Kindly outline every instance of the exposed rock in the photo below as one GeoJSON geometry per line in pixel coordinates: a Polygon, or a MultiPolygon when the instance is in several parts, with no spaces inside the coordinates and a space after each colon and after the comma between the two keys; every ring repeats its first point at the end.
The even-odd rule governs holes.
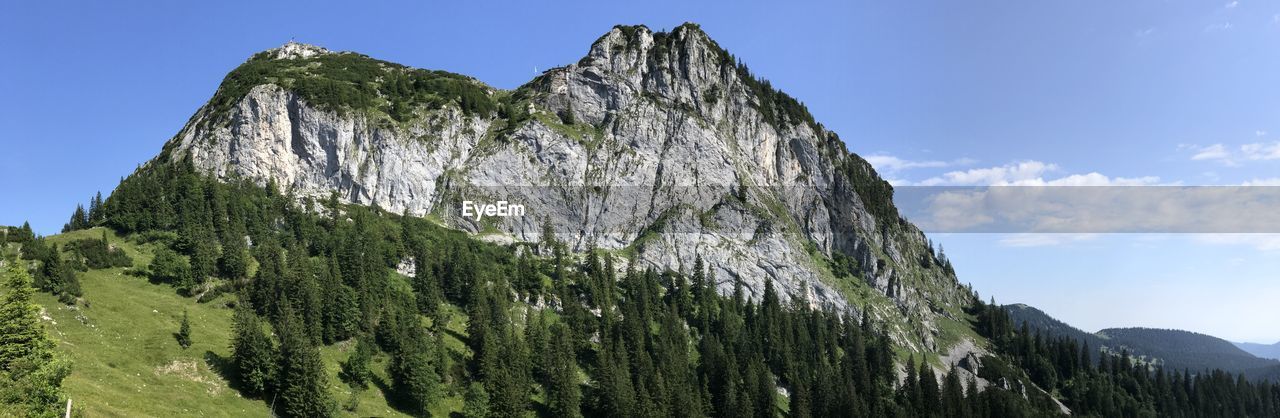
{"type": "MultiPolygon", "coordinates": [[[[795,108],[803,106],[755,80],[696,25],[685,24],[669,33],[654,33],[643,27],[616,27],[595,42],[580,62],[548,71],[517,91],[527,102],[512,101],[532,114],[525,120],[465,111],[457,103],[414,109],[413,119],[396,121],[376,111],[339,111],[315,106],[280,82],[257,85],[222,115],[216,106],[203,107],[166,148],[168,159],[190,157],[199,169],[222,178],[244,177],[263,183],[273,180],[299,197],[326,198],[333,192],[344,202],[377,206],[395,213],[438,217],[448,224],[498,242],[541,240],[544,223],[574,250],[632,248],[639,266],[689,271],[700,254],[723,293],[741,279],[749,297],[757,297],[771,279],[784,299],[801,298],[816,307],[851,308],[844,290],[864,283],[895,302],[906,320],[928,326],[896,330],[895,340],[915,349],[935,350],[932,306],[961,306],[970,294],[939,268],[925,269],[913,265],[930,250],[922,232],[894,215],[874,215],[850,173],[859,171],[880,183],[868,163],[847,151],[841,140],[795,108]],[[461,201],[510,201],[526,207],[526,216],[482,219],[460,216],[461,201]],[[838,255],[853,261],[859,279],[834,276],[826,266],[838,255]]],[[[292,42],[270,52],[271,59],[298,60],[332,52],[292,42]]],[[[492,97],[506,93],[486,87],[492,97]]]]}

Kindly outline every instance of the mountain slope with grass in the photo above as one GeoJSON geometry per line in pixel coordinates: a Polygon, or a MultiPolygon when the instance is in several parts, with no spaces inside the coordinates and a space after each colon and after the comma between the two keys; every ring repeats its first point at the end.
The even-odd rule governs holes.
{"type": "Polygon", "coordinates": [[[1280,386],[1236,382],[1228,375],[1157,374],[1125,356],[1092,356],[1072,339],[1045,339],[1016,329],[1004,308],[985,304],[957,281],[950,261],[892,206],[893,189],[795,100],[757,77],[692,23],[667,32],[618,25],[595,42],[582,61],[551,70],[512,92],[497,90],[462,75],[416,69],[355,54],[292,43],[256,55],[229,74],[213,97],[163,149],[109,194],[75,210],[63,234],[47,237],[13,233],[4,260],[31,270],[46,325],[73,365],[62,389],[84,415],[97,416],[652,416],[930,416],[948,412],[968,416],[1043,416],[1078,411],[1100,415],[1146,416],[1231,405],[1227,415],[1276,415],[1280,386]],[[503,199],[527,205],[529,217],[460,217],[457,203],[503,199]]]}

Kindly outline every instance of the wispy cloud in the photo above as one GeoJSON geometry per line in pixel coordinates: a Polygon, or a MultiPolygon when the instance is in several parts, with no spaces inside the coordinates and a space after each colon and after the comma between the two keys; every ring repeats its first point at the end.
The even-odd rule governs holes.
{"type": "MultiPolygon", "coordinates": [[[[1271,142],[1258,142],[1243,144],[1234,148],[1218,143],[1206,146],[1190,145],[1181,145],[1178,149],[1192,152],[1190,159],[1194,161],[1211,161],[1220,163],[1227,166],[1237,166],[1243,161],[1261,161],[1280,160],[1280,140],[1271,142]]],[[[1255,131],[1255,136],[1259,137],[1266,136],[1266,131],[1255,131]]]]}
{"type": "Polygon", "coordinates": [[[1212,160],[1229,161],[1230,159],[1230,153],[1223,144],[1219,143],[1203,147],[1199,147],[1191,157],[1191,160],[1200,161],[1212,160]]]}
{"type": "Polygon", "coordinates": [[[912,184],[922,186],[1111,186],[1150,185],[1159,183],[1159,178],[1152,176],[1127,178],[1123,177],[1111,177],[1095,172],[1067,175],[1054,178],[1046,178],[1051,174],[1061,171],[1059,165],[1033,160],[1028,160],[999,166],[947,172],[939,176],[929,178],[912,184]]]}
{"type": "Polygon", "coordinates": [[[1153,27],[1149,27],[1141,30],[1134,30],[1134,36],[1138,38],[1145,38],[1153,35],[1157,30],[1153,27]]]}
{"type": "Polygon", "coordinates": [[[1256,178],[1252,180],[1246,181],[1242,183],[1242,186],[1280,186],[1280,178],[1272,177],[1274,178],[1256,178]]]}
{"type": "Polygon", "coordinates": [[[1229,9],[1233,9],[1237,7],[1239,4],[1239,2],[1234,0],[1225,4],[1225,8],[1229,9]]]}
{"type": "Polygon", "coordinates": [[[1273,142],[1271,143],[1254,143],[1242,145],[1240,149],[1245,158],[1251,160],[1271,160],[1280,159],[1280,142],[1273,142]]]}
{"type": "Polygon", "coordinates": [[[1235,28],[1231,22],[1224,22],[1222,23],[1218,23],[1207,25],[1204,29],[1205,32],[1212,32],[1227,31],[1235,28]]]}
{"type": "Polygon", "coordinates": [[[877,171],[888,173],[893,173],[907,170],[925,168],[942,168],[969,165],[975,163],[976,160],[964,158],[948,161],[934,160],[909,160],[886,154],[877,154],[864,157],[877,171]]]}

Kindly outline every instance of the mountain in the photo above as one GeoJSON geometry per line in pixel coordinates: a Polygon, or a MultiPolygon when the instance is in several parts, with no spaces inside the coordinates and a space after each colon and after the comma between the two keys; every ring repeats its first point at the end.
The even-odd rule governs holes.
{"type": "MultiPolygon", "coordinates": [[[[41,416],[71,397],[84,415],[169,416],[202,413],[263,416],[924,416],[1173,415],[1195,409],[1237,416],[1276,416],[1280,395],[1270,384],[1153,373],[1126,360],[1095,367],[1074,340],[1040,338],[1017,329],[1005,308],[985,304],[957,281],[950,261],[892,205],[893,188],[798,102],[760,79],[691,23],[666,33],[619,25],[595,42],[581,61],[549,71],[513,91],[496,89],[463,75],[411,68],[358,54],[293,43],[255,55],[229,74],[212,97],[160,151],[102,200],[77,208],[62,235],[8,234],[4,304],[20,335],[49,335],[71,373],[34,373],[47,397],[0,396],[0,416],[17,403],[41,416]]],[[[1028,307],[1038,325],[1065,333],[1080,332],[1028,307]]],[[[0,352],[22,353],[24,341],[11,341],[0,352]]]]}
{"type": "Polygon", "coordinates": [[[1270,376],[1280,369],[1280,362],[1270,359],[1256,357],[1229,342],[1213,336],[1181,330],[1142,328],[1111,328],[1092,333],[1086,332],[1062,322],[1035,308],[1024,304],[1004,305],[1017,327],[1025,323],[1029,328],[1056,337],[1069,337],[1088,344],[1091,349],[1103,349],[1113,354],[1124,352],[1173,370],[1189,370],[1193,372],[1216,369],[1237,373],[1246,373],[1252,376],[1270,376]]]}
{"type": "Polygon", "coordinates": [[[1128,349],[1132,352],[1160,359],[1165,366],[1179,369],[1202,370],[1220,369],[1225,371],[1240,372],[1280,365],[1277,361],[1255,357],[1225,340],[1204,334],[1179,330],[1144,328],[1112,328],[1099,331],[1098,334],[1110,342],[1109,347],[1115,350],[1128,349]]]}
{"type": "Polygon", "coordinates": [[[274,184],[299,199],[336,200],[422,217],[499,242],[536,242],[549,232],[578,252],[596,248],[628,254],[642,267],[688,271],[701,255],[723,294],[741,279],[748,297],[757,300],[769,280],[777,286],[784,301],[799,297],[814,306],[873,310],[874,317],[895,323],[894,341],[916,351],[942,351],[938,339],[956,340],[939,321],[956,319],[972,297],[917,227],[900,218],[892,202],[892,189],[863,158],[849,152],[839,137],[814,120],[803,104],[758,78],[693,23],[656,33],[643,26],[617,26],[597,40],[579,62],[547,71],[514,91],[499,90],[462,75],[411,68],[361,55],[294,43],[256,55],[230,73],[215,93],[150,164],[164,164],[189,159],[198,170],[226,181],[241,179],[274,184]],[[462,214],[462,202],[518,203],[526,213],[520,217],[476,217],[462,214]]]}
{"type": "Polygon", "coordinates": [[[1249,343],[1233,343],[1234,345],[1243,350],[1257,357],[1262,358],[1275,359],[1280,360],[1280,342],[1268,345],[1267,344],[1249,343]]]}
{"type": "Polygon", "coordinates": [[[1017,303],[1002,306],[1008,311],[1016,326],[1021,327],[1024,322],[1032,330],[1037,330],[1050,336],[1072,338],[1087,344],[1094,350],[1106,346],[1104,339],[1096,334],[1086,332],[1063,322],[1036,308],[1025,304],[1017,303]]]}

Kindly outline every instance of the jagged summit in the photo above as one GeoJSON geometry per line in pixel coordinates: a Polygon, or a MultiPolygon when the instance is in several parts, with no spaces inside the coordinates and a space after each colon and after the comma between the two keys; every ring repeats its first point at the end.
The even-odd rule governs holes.
{"type": "Polygon", "coordinates": [[[770,281],[784,298],[840,309],[870,310],[874,317],[896,323],[895,342],[919,350],[939,350],[938,341],[956,341],[936,322],[960,317],[972,296],[937,260],[922,233],[897,215],[891,189],[862,158],[848,152],[839,139],[815,120],[802,103],[759,79],[696,25],[688,22],[667,32],[654,32],[643,26],[615,26],[594,42],[582,60],[547,71],[514,91],[494,89],[463,75],[412,68],[354,53],[338,53],[294,42],[258,55],[229,74],[214,97],[167,146],[159,159],[171,161],[188,158],[197,169],[223,179],[248,179],[264,184],[271,180],[300,199],[338,196],[340,200],[438,220],[449,226],[506,242],[539,240],[546,226],[576,252],[598,248],[623,253],[641,267],[689,271],[700,255],[722,291],[729,292],[739,280],[748,298],[759,297],[770,281]],[[483,202],[498,199],[524,204],[531,217],[474,219],[460,216],[457,205],[464,200],[483,202]]]}

